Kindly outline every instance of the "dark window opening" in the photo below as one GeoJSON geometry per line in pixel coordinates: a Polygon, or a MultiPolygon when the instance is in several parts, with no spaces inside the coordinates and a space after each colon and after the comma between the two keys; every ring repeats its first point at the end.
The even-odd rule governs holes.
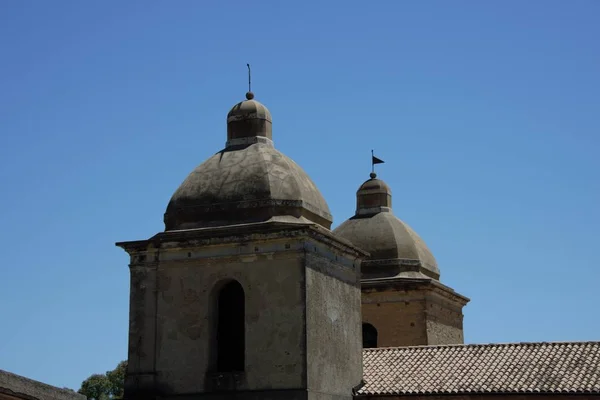
{"type": "Polygon", "coordinates": [[[217,339],[217,367],[219,372],[235,372],[244,370],[245,356],[245,306],[244,291],[241,285],[237,281],[232,281],[224,286],[221,290],[218,297],[218,316],[217,339]]]}
{"type": "Polygon", "coordinates": [[[362,326],[363,344],[363,348],[377,348],[377,340],[378,334],[376,328],[372,325],[368,323],[363,323],[362,326]]]}

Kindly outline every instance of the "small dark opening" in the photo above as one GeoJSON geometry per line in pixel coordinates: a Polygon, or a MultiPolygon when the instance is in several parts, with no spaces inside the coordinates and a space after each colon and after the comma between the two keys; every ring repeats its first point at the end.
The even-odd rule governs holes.
{"type": "Polygon", "coordinates": [[[378,334],[376,328],[372,325],[368,323],[363,323],[362,326],[363,344],[363,348],[376,348],[377,344],[378,334]]]}
{"type": "Polygon", "coordinates": [[[219,293],[218,302],[217,354],[217,367],[220,372],[244,371],[245,355],[245,305],[244,292],[242,287],[237,281],[232,281],[224,286],[219,293]]]}

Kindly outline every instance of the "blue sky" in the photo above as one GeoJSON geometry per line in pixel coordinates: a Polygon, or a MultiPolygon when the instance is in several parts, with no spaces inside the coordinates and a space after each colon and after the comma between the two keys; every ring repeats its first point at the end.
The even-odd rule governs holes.
{"type": "Polygon", "coordinates": [[[163,229],[162,217],[170,196],[189,172],[225,145],[225,113],[246,93],[246,62],[253,64],[253,92],[273,113],[275,146],[300,164],[315,181],[330,205],[336,226],[354,213],[356,188],[368,177],[371,148],[386,162],[377,172],[393,189],[394,212],[423,236],[439,262],[443,282],[472,299],[465,309],[465,338],[467,343],[598,340],[600,204],[599,161],[600,61],[600,3],[593,1],[416,1],[342,2],[152,1],[102,2],[22,0],[0,4],[0,188],[2,271],[0,282],[0,368],[52,384],[76,388],[91,373],[107,371],[126,358],[129,284],[128,257],[114,242],[147,238],[163,229]]]}

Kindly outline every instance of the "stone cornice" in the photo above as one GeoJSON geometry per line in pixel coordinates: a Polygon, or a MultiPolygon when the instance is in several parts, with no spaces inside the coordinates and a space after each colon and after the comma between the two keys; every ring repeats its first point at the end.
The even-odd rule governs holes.
{"type": "Polygon", "coordinates": [[[252,136],[250,137],[246,137],[231,139],[226,142],[226,149],[235,146],[244,146],[259,143],[273,147],[274,147],[273,140],[263,136],[252,136]]]}
{"type": "Polygon", "coordinates": [[[366,258],[369,254],[354,246],[349,242],[336,236],[330,231],[316,224],[308,223],[298,223],[276,222],[267,222],[209,228],[204,228],[162,232],[146,240],[119,242],[115,244],[130,253],[146,252],[153,249],[168,248],[187,248],[217,245],[222,245],[289,238],[299,238],[306,236],[318,241],[356,258],[366,258]]]}
{"type": "MultiPolygon", "coordinates": [[[[399,276],[400,273],[413,271],[414,272],[419,272],[424,278],[429,277],[436,280],[439,280],[440,275],[434,272],[429,266],[424,264],[420,259],[407,259],[397,258],[392,259],[364,260],[363,259],[362,266],[363,279],[368,280],[375,279],[380,280],[384,279],[405,278],[410,278],[405,276],[399,276]]],[[[410,277],[415,279],[418,277],[410,277]]]]}
{"type": "Polygon", "coordinates": [[[363,266],[399,266],[403,265],[410,266],[421,266],[421,261],[417,259],[380,259],[378,260],[367,260],[363,261],[363,266]]]}
{"type": "Polygon", "coordinates": [[[393,291],[424,290],[430,290],[444,297],[448,298],[464,305],[468,303],[470,299],[458,293],[451,288],[434,279],[422,278],[408,278],[397,277],[393,278],[371,279],[361,280],[361,287],[364,292],[380,291],[395,290],[393,291]]]}

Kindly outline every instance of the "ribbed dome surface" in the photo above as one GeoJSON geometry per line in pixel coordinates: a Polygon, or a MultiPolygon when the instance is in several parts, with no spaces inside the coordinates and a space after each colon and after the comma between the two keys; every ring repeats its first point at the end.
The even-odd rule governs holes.
{"type": "Polygon", "coordinates": [[[349,241],[370,254],[370,258],[363,263],[363,279],[380,278],[399,276],[410,277],[427,277],[439,279],[439,271],[435,258],[419,235],[404,222],[394,215],[391,208],[391,190],[387,184],[372,174],[372,178],[363,183],[357,192],[357,207],[355,216],[346,221],[334,230],[335,234],[349,241]]]}
{"type": "Polygon", "coordinates": [[[420,272],[435,278],[439,278],[439,270],[434,257],[424,242],[413,229],[390,212],[381,212],[368,216],[354,217],[346,221],[334,230],[335,234],[349,241],[358,247],[370,253],[370,260],[394,260],[405,261],[405,264],[416,264],[413,272],[420,272]]]}
{"type": "Polygon", "coordinates": [[[227,116],[228,122],[234,122],[243,119],[249,119],[249,118],[266,120],[267,121],[272,122],[272,118],[269,109],[261,103],[257,101],[252,99],[253,100],[246,100],[239,103],[232,107],[227,116]]]}
{"type": "Polygon", "coordinates": [[[305,172],[293,161],[275,149],[270,143],[256,143],[241,148],[225,150],[216,154],[192,171],[171,198],[165,216],[166,230],[187,229],[265,221],[275,217],[289,216],[304,221],[313,221],[329,229],[332,220],[328,206],[318,189],[305,172]]]}
{"type": "Polygon", "coordinates": [[[364,193],[370,191],[374,191],[378,193],[383,192],[391,194],[391,190],[387,184],[382,180],[375,178],[373,178],[366,181],[362,184],[358,190],[359,193],[364,193]]]}

